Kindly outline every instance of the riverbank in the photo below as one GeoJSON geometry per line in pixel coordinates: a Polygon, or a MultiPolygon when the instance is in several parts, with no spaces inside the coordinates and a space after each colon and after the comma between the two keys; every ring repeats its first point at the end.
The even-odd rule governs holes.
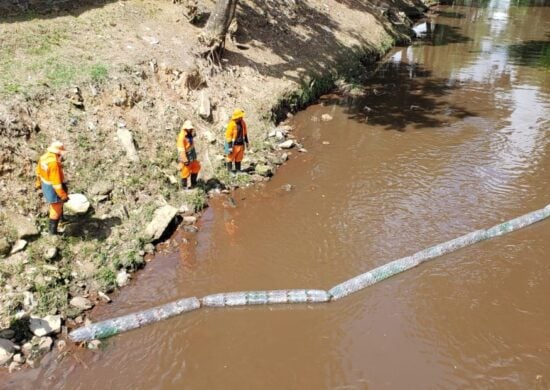
{"type": "MultiPolygon", "coordinates": [[[[2,363],[16,369],[25,363],[32,365],[53,346],[53,337],[86,321],[85,311],[99,301],[109,301],[108,293],[128,283],[131,273],[143,266],[172,218],[180,218],[190,232],[196,230],[194,223],[209,197],[231,188],[267,180],[289,155],[284,147],[299,148],[289,126],[274,124],[334,87],[337,82],[351,90],[363,79],[362,65],[375,60],[396,43],[410,41],[410,21],[402,11],[418,16],[425,7],[421,3],[389,2],[375,6],[356,1],[335,1],[265,2],[250,0],[241,3],[238,16],[239,26],[228,45],[222,65],[208,64],[197,55],[199,27],[187,22],[182,5],[156,1],[103,2],[80,9],[43,14],[26,14],[2,20],[0,58],[3,70],[0,80],[0,128],[2,132],[0,161],[2,217],[0,250],[5,257],[0,260],[1,315],[0,326],[5,354],[2,363]],[[70,216],[62,238],[42,235],[46,228],[46,207],[33,189],[34,163],[53,138],[62,140],[70,151],[65,168],[71,191],[87,194],[92,204],[87,214],[70,216]],[[223,128],[235,106],[246,110],[252,146],[243,165],[248,175],[229,176],[223,168],[223,128]],[[179,188],[174,142],[184,119],[191,119],[197,128],[202,188],[185,194],[179,188]],[[148,227],[159,210],[167,212],[166,224],[156,229],[148,227]]],[[[207,8],[199,11],[199,26],[207,13],[207,8]]]]}

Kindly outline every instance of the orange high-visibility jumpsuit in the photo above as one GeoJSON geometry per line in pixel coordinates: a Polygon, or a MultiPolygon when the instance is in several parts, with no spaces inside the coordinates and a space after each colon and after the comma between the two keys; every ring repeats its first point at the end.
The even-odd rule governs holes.
{"type": "Polygon", "coordinates": [[[201,168],[200,162],[197,159],[197,155],[192,134],[190,134],[185,130],[181,130],[178,136],[177,142],[178,156],[181,178],[186,180],[189,176],[198,174],[201,168]]]}
{"type": "Polygon", "coordinates": [[[64,182],[64,177],[63,168],[59,157],[54,153],[48,152],[40,157],[36,170],[37,179],[36,180],[36,187],[41,188],[44,196],[49,205],[49,218],[54,221],[59,221],[63,214],[63,203],[68,200],[68,196],[64,182]]]}
{"type": "Polygon", "coordinates": [[[233,162],[240,163],[244,157],[245,143],[247,147],[248,145],[247,125],[242,117],[238,119],[232,119],[227,126],[225,134],[225,139],[227,151],[227,162],[233,162]]]}

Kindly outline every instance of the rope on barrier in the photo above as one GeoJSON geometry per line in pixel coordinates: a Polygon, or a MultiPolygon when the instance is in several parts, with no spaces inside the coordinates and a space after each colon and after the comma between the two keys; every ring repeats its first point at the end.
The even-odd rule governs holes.
{"type": "Polygon", "coordinates": [[[415,267],[424,262],[473,244],[483,240],[499,236],[514,231],[542,220],[550,216],[550,204],[544,208],[524,215],[489,228],[475,231],[451,240],[420,251],[414,254],[388,263],[336,285],[327,291],[310,289],[251,291],[211,294],[200,299],[195,297],[187,298],[138,312],[92,324],[72,331],[69,335],[70,339],[75,342],[105,338],[177,315],[198,309],[202,306],[207,307],[227,307],[249,305],[285,304],[302,303],[322,303],[340,299],[390,277],[415,267]]]}

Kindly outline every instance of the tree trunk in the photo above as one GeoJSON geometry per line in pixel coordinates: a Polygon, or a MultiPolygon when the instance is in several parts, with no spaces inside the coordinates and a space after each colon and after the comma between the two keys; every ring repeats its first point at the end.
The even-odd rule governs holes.
{"type": "Polygon", "coordinates": [[[218,0],[214,10],[209,19],[201,36],[201,40],[208,48],[206,53],[208,57],[219,59],[225,47],[225,40],[228,29],[235,15],[238,0],[218,0]]]}

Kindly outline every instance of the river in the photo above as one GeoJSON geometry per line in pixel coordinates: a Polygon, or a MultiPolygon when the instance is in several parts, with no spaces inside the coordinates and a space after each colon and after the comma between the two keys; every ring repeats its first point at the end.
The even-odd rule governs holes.
{"type": "MultiPolygon", "coordinates": [[[[195,235],[176,233],[135,281],[117,295],[114,303],[94,311],[96,321],[182,298],[227,291],[297,288],[327,288],[374,267],[479,228],[485,228],[550,204],[550,2],[494,1],[440,7],[439,13],[415,29],[422,38],[412,46],[395,49],[369,73],[364,96],[350,100],[331,94],[291,119],[296,135],[308,153],[291,152],[290,160],[267,185],[233,193],[236,206],[223,197],[214,200],[200,222],[200,231],[195,235]],[[332,121],[319,121],[322,114],[332,115],[332,121]]],[[[336,302],[326,304],[201,310],[108,339],[99,351],[80,350],[59,360],[53,355],[43,361],[41,367],[4,378],[5,388],[101,389],[363,389],[550,388],[550,220],[449,254],[336,302]]]]}

